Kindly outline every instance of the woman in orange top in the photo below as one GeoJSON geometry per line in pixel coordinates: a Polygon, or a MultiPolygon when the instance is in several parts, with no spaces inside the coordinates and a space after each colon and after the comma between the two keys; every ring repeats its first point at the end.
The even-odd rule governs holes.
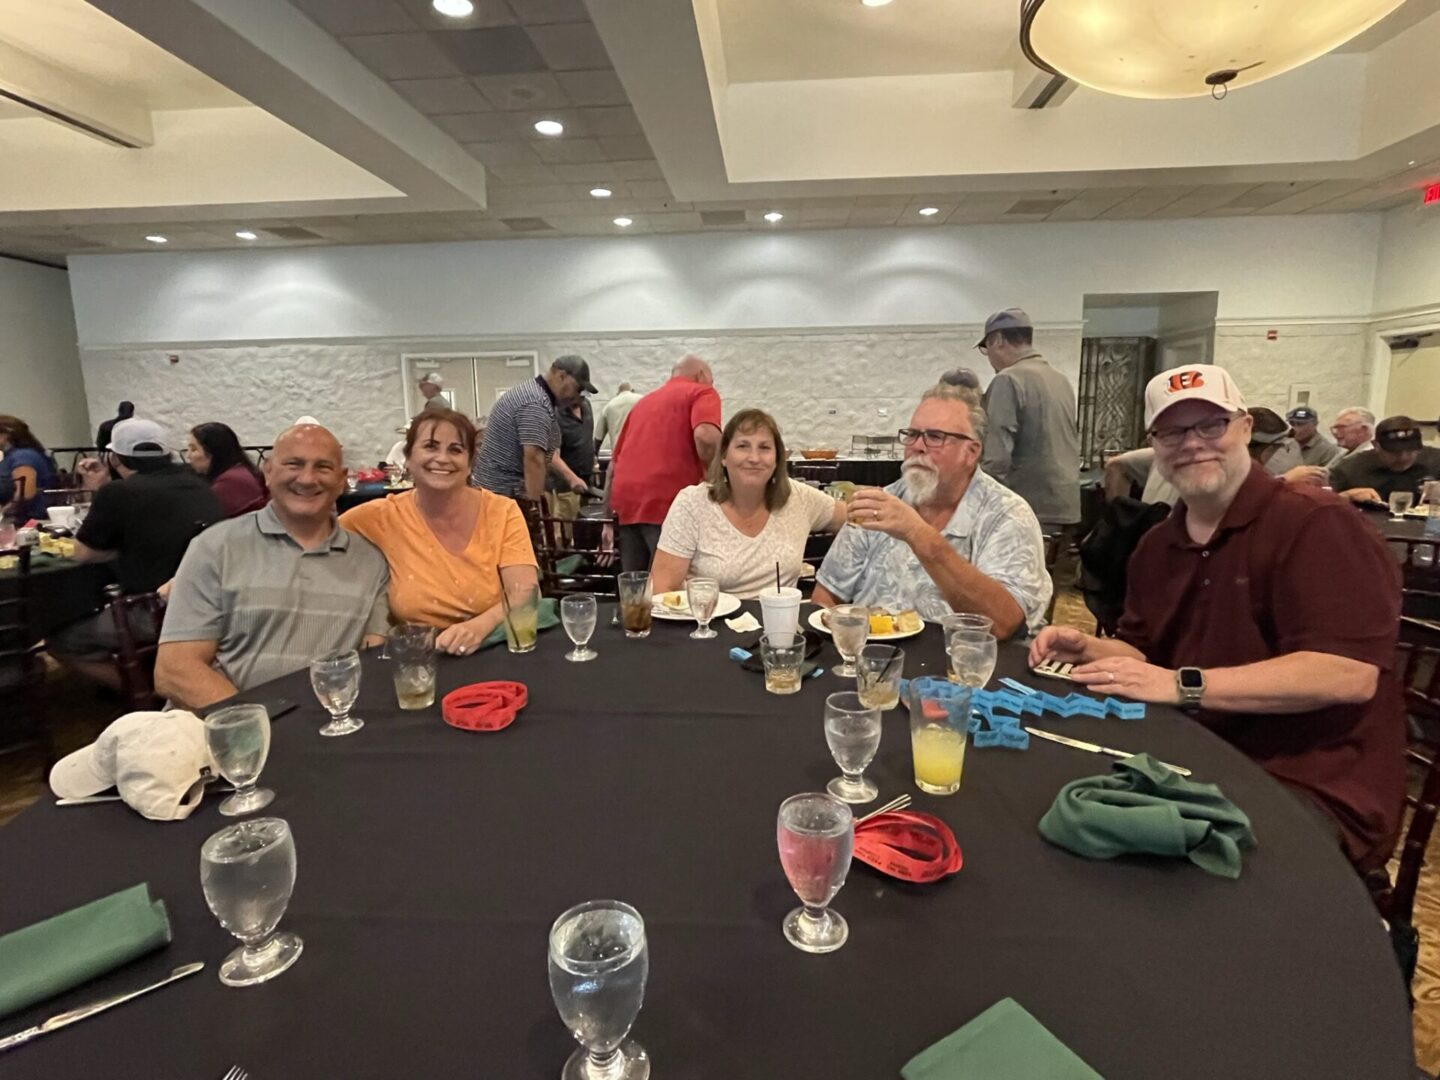
{"type": "Polygon", "coordinates": [[[382,551],[390,567],[389,601],[392,619],[441,627],[436,645],[452,654],[470,654],[502,620],[501,580],[512,589],[537,583],[537,564],[522,513],[513,499],[467,485],[476,444],[476,430],[464,415],[449,409],[430,409],[419,414],[411,421],[404,443],[406,464],[416,489],[356,506],[339,517],[341,526],[368,539],[382,551]]]}

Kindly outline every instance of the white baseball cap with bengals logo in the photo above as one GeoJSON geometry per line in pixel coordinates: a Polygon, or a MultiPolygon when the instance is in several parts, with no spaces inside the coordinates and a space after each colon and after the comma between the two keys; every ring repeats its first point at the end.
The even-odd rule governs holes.
{"type": "Polygon", "coordinates": [[[1237,386],[1226,370],[1214,365],[1196,364],[1173,368],[1153,376],[1147,386],[1145,396],[1145,426],[1148,431],[1160,416],[1173,405],[1183,401],[1196,400],[1210,402],[1232,413],[1244,410],[1246,406],[1237,386]]]}

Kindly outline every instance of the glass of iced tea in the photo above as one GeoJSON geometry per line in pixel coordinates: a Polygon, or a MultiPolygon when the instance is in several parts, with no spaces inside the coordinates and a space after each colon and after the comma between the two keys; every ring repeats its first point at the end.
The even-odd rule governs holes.
{"type": "Polygon", "coordinates": [[[619,601],[622,623],[627,637],[642,638],[649,636],[652,622],[652,592],[651,577],[649,571],[626,571],[618,576],[619,601]]]}
{"type": "Polygon", "coordinates": [[[760,648],[765,677],[765,690],[777,694],[796,694],[801,688],[802,670],[806,649],[806,640],[802,634],[793,633],[766,634],[761,639],[760,648]]]}
{"type": "Polygon", "coordinates": [[[540,595],[539,585],[534,584],[514,585],[506,586],[506,600],[503,620],[508,650],[512,653],[526,653],[535,650],[538,631],[538,614],[540,595]]]}
{"type": "Polygon", "coordinates": [[[387,639],[384,656],[394,664],[393,675],[398,704],[402,710],[416,710],[430,707],[434,703],[436,666],[435,631],[433,627],[414,624],[409,624],[393,629],[387,639]]]}

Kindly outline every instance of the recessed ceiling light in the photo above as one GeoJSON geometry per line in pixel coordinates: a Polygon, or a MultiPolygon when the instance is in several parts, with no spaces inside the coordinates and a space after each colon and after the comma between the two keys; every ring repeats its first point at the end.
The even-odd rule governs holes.
{"type": "Polygon", "coordinates": [[[622,228],[631,226],[633,222],[631,218],[622,216],[614,219],[614,224],[622,228]]]}
{"type": "Polygon", "coordinates": [[[863,5],[869,7],[878,7],[885,6],[892,2],[892,0],[861,0],[863,5]]]}
{"type": "Polygon", "coordinates": [[[599,198],[607,198],[611,197],[612,193],[610,189],[602,187],[591,188],[589,193],[592,197],[599,198]]]}
{"type": "Polygon", "coordinates": [[[764,214],[764,219],[768,222],[772,223],[777,223],[782,220],[784,215],[777,211],[772,211],[764,214]]]}
{"type": "Polygon", "coordinates": [[[472,0],[432,0],[432,6],[439,14],[454,18],[461,18],[473,14],[474,6],[472,0]]]}
{"type": "Polygon", "coordinates": [[[145,239],[149,242],[157,244],[164,244],[168,242],[168,238],[162,235],[154,234],[146,235],[145,239]]]}
{"type": "Polygon", "coordinates": [[[563,124],[557,121],[550,119],[545,119],[535,123],[534,127],[537,132],[543,135],[550,136],[557,136],[563,133],[564,129],[563,124]]]}
{"type": "Polygon", "coordinates": [[[1416,165],[1416,161],[1412,160],[1408,162],[1408,167],[1412,167],[1416,165]]]}
{"type": "Polygon", "coordinates": [[[255,232],[247,230],[236,231],[235,236],[240,239],[250,241],[257,239],[257,235],[255,232]]]}
{"type": "Polygon", "coordinates": [[[930,217],[939,213],[938,207],[928,206],[923,208],[919,209],[918,213],[922,216],[930,217]]]}

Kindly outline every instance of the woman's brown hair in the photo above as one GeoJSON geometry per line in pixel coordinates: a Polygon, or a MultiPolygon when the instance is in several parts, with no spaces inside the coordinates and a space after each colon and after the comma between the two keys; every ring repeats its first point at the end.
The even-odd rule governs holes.
{"type": "Polygon", "coordinates": [[[724,464],[724,458],[733,439],[739,433],[750,434],[765,428],[773,439],[776,457],[776,466],[766,486],[765,501],[768,510],[775,511],[784,506],[789,497],[791,482],[788,472],[787,453],[781,433],[773,417],[760,409],[744,409],[735,414],[724,427],[720,446],[708,469],[709,496],[712,501],[722,503],[730,499],[732,492],[724,464]]]}
{"type": "Polygon", "coordinates": [[[429,424],[439,425],[448,423],[454,427],[466,451],[467,459],[474,461],[477,439],[475,426],[464,414],[448,408],[424,409],[413,418],[407,430],[404,442],[404,451],[406,458],[410,456],[423,426],[429,424]]]}

